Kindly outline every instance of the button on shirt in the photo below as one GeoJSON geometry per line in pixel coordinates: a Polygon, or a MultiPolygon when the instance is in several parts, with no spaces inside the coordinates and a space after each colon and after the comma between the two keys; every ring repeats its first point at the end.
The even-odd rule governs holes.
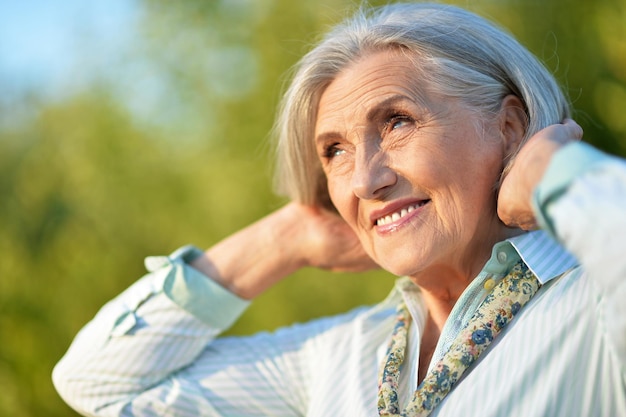
{"type": "MultiPolygon", "coordinates": [[[[148,258],[147,264],[151,272],[103,308],[79,334],[53,373],[55,385],[67,403],[89,416],[376,416],[377,374],[391,333],[396,305],[404,298],[413,318],[406,357],[400,376],[400,405],[405,404],[417,385],[419,342],[428,313],[418,288],[405,278],[399,279],[390,295],[377,306],[359,308],[345,314],[246,337],[219,337],[249,305],[186,264],[199,252],[189,246],[166,258],[148,258]]],[[[626,416],[625,362],[626,358],[626,253],[622,247],[626,229],[626,168],[623,162],[601,154],[584,144],[573,144],[558,152],[537,194],[536,206],[545,230],[527,233],[495,245],[490,260],[457,301],[444,327],[431,364],[444,354],[453,337],[471,316],[489,290],[521,256],[542,283],[541,289],[471,368],[434,412],[434,416],[626,416]],[[585,162],[571,168],[573,159],[585,162]],[[569,179],[563,177],[562,170],[570,170],[569,179]],[[555,242],[555,235],[568,249],[555,242]]]]}

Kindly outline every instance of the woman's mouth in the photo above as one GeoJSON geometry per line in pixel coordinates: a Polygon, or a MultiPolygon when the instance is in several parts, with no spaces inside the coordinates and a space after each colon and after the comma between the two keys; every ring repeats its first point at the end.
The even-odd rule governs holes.
{"type": "Polygon", "coordinates": [[[409,214],[416,210],[420,207],[429,202],[431,200],[424,200],[417,203],[411,204],[400,209],[392,213],[381,217],[375,220],[375,226],[382,226],[389,225],[405,217],[409,214]]]}

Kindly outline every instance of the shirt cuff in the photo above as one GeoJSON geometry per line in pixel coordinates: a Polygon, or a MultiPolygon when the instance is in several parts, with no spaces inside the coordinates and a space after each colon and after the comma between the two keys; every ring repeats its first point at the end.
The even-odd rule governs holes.
{"type": "Polygon", "coordinates": [[[146,266],[150,270],[158,266],[159,261],[165,261],[160,264],[169,264],[171,268],[163,283],[163,291],[173,302],[203,322],[210,326],[221,329],[227,329],[234,323],[250,304],[250,300],[245,300],[237,296],[220,285],[188,264],[204,252],[193,246],[186,246],[179,249],[166,258],[146,258],[146,266]]]}
{"type": "Polygon", "coordinates": [[[555,153],[549,165],[540,182],[533,193],[533,207],[539,225],[555,237],[556,237],[553,222],[549,215],[549,211],[551,204],[564,194],[575,179],[587,172],[591,171],[601,163],[610,158],[608,155],[583,142],[573,142],[564,146],[555,153]]]}

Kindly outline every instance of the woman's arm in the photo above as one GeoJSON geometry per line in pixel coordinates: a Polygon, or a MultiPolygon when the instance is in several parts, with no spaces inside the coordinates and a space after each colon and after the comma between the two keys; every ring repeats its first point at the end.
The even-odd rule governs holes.
{"type": "Polygon", "coordinates": [[[543,222],[557,237],[580,261],[588,276],[601,295],[599,302],[603,328],[607,330],[607,336],[622,364],[622,372],[626,378],[626,249],[624,241],[626,234],[626,161],[602,153],[583,143],[578,143],[561,150],[550,166],[546,176],[539,186],[535,196],[537,209],[545,219],[543,222]],[[563,175],[574,164],[574,171],[581,172],[570,181],[563,175]]]}
{"type": "Polygon", "coordinates": [[[575,123],[569,121],[562,125],[555,125],[543,130],[533,137],[521,151],[509,175],[503,182],[498,204],[499,214],[508,225],[532,228],[538,224],[548,231],[579,259],[587,275],[601,295],[599,301],[602,326],[607,332],[607,337],[626,371],[626,274],[626,253],[624,242],[626,235],[626,161],[600,152],[585,143],[570,143],[580,138],[582,131],[575,123]]]}
{"type": "MultiPolygon", "coordinates": [[[[300,267],[310,265],[338,269],[365,269],[373,265],[346,224],[333,214],[295,204],[290,204],[203,252],[186,249],[166,258],[149,259],[151,272],[102,308],[95,318],[82,329],[54,371],[53,380],[61,396],[74,408],[85,415],[120,416],[168,415],[177,416],[220,415],[214,402],[226,396],[238,397],[237,406],[252,407],[263,412],[258,402],[267,402],[275,415],[292,413],[303,394],[298,381],[302,379],[300,362],[307,353],[293,348],[311,336],[302,328],[276,336],[247,341],[234,338],[219,342],[219,349],[210,349],[215,338],[232,324],[249,303],[244,298],[252,298],[300,267]],[[207,391],[202,382],[244,373],[260,395],[244,391],[237,393],[219,391],[228,384],[221,383],[207,391]],[[253,346],[255,354],[248,357],[284,370],[280,382],[269,377],[258,364],[242,361],[241,345],[253,346]],[[207,375],[210,369],[222,369],[215,375],[207,375]]],[[[231,379],[230,387],[246,386],[231,379]]]]}

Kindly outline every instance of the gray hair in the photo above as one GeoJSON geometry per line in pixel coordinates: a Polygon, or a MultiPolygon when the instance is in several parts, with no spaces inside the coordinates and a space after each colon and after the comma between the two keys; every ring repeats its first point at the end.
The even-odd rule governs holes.
{"type": "Polygon", "coordinates": [[[331,207],[324,174],[314,146],[314,132],[320,98],[325,89],[344,68],[369,53],[393,49],[401,50],[416,63],[419,74],[430,87],[445,97],[455,98],[485,115],[499,110],[503,97],[513,94],[522,101],[527,120],[526,134],[522,144],[532,135],[548,125],[560,122],[570,115],[569,103],[554,78],[536,58],[510,35],[486,20],[468,11],[449,5],[418,3],[389,5],[379,8],[359,11],[354,17],[337,26],[312,50],[303,57],[295,67],[295,74],[281,104],[275,127],[277,139],[277,157],[276,184],[279,192],[301,203],[331,207]]]}

